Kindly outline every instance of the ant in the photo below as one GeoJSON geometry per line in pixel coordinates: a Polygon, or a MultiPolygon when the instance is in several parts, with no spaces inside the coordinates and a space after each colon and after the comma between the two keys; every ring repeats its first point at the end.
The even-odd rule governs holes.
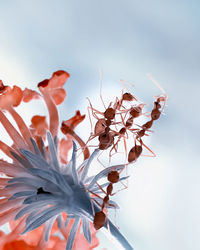
{"type": "Polygon", "coordinates": [[[167,98],[166,92],[162,88],[153,78],[150,74],[149,76],[150,78],[154,83],[164,94],[164,95],[157,96],[155,102],[154,100],[154,105],[152,110],[151,113],[151,120],[150,120],[141,126],[142,129],[136,132],[136,140],[140,141],[140,145],[136,145],[136,141],[135,142],[135,146],[129,151],[128,160],[129,163],[135,161],[141,155],[142,151],[142,146],[145,146],[155,157],[155,153],[149,148],[144,144],[141,138],[142,137],[145,135],[146,135],[145,132],[152,127],[154,121],[159,119],[160,116],[164,108],[167,98]],[[161,104],[164,103],[163,105],[161,104]]]}
{"type": "Polygon", "coordinates": [[[119,172],[117,171],[112,171],[108,174],[107,178],[110,183],[109,184],[107,187],[106,192],[99,186],[100,188],[106,195],[103,199],[103,202],[101,206],[101,210],[95,213],[93,223],[96,230],[97,230],[104,226],[106,218],[106,216],[103,210],[104,210],[105,206],[108,204],[109,200],[109,196],[113,195],[112,192],[113,188],[113,184],[118,182],[119,180],[119,172]]]}

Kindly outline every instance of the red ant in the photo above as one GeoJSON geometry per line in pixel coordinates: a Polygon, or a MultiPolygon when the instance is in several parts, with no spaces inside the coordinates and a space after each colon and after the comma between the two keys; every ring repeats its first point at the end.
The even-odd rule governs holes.
{"type": "Polygon", "coordinates": [[[128,157],[128,161],[129,163],[134,161],[141,155],[142,151],[142,145],[145,146],[155,157],[155,153],[150,150],[143,142],[141,138],[142,137],[144,136],[146,131],[152,127],[154,121],[159,119],[160,116],[164,108],[167,98],[166,92],[162,89],[158,83],[150,76],[151,80],[161,89],[164,94],[164,96],[160,95],[161,96],[156,97],[156,101],[154,102],[154,106],[151,112],[151,120],[142,125],[142,129],[136,132],[136,140],[138,140],[139,141],[141,145],[137,146],[135,142],[135,146],[130,150],[128,157]],[[163,101],[164,103],[163,108],[161,104],[163,101]]]}
{"type": "Polygon", "coordinates": [[[99,186],[100,188],[106,195],[103,200],[103,202],[101,206],[101,210],[95,213],[94,219],[93,222],[95,229],[97,230],[104,226],[106,217],[105,213],[103,211],[106,205],[108,204],[109,200],[109,196],[112,195],[113,185],[113,184],[118,182],[119,180],[119,175],[118,171],[112,171],[108,174],[107,178],[110,183],[109,184],[107,187],[106,192],[99,186]]]}

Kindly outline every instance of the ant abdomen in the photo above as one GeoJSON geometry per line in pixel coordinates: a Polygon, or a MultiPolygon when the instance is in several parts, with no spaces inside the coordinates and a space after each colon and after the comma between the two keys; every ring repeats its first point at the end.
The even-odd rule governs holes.
{"type": "Polygon", "coordinates": [[[106,216],[103,211],[98,211],[100,212],[96,212],[95,214],[93,223],[96,230],[97,230],[104,226],[105,222],[106,216]]]}
{"type": "Polygon", "coordinates": [[[96,124],[94,130],[95,134],[99,134],[104,132],[106,127],[106,123],[105,119],[99,119],[96,124]]]}
{"type": "Polygon", "coordinates": [[[153,124],[153,120],[151,120],[142,125],[142,128],[146,130],[151,128],[153,124]]]}
{"type": "Polygon", "coordinates": [[[108,179],[109,182],[113,183],[117,183],[119,180],[119,175],[118,171],[111,171],[108,175],[107,179],[108,179]]]}
{"type": "Polygon", "coordinates": [[[138,145],[135,145],[129,152],[128,157],[128,161],[129,163],[134,161],[137,160],[137,159],[140,155],[142,152],[142,146],[138,145]]]}

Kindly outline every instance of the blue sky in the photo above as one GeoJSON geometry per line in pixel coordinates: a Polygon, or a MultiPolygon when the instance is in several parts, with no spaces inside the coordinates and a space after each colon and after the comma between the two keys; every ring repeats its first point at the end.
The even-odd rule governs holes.
{"type": "Polygon", "coordinates": [[[66,119],[75,113],[75,109],[80,109],[84,114],[87,105],[86,96],[99,96],[99,68],[103,68],[103,88],[104,96],[111,88],[119,97],[121,85],[118,80],[123,79],[134,83],[133,91],[146,102],[151,104],[154,96],[160,93],[146,76],[149,71],[165,89],[169,97],[168,106],[165,110],[165,114],[154,127],[155,132],[151,137],[150,144],[157,155],[156,160],[143,157],[131,171],[132,175],[128,190],[119,196],[121,210],[118,220],[122,231],[134,246],[136,250],[162,250],[169,249],[196,250],[200,247],[198,226],[200,221],[199,182],[199,137],[198,132],[200,121],[197,109],[199,105],[200,81],[199,71],[200,59],[200,52],[199,48],[200,40],[199,26],[200,22],[200,3],[196,1],[161,1],[151,0],[135,1],[131,0],[115,1],[77,0],[79,1],[59,0],[28,1],[21,0],[17,1],[0,1],[0,78],[6,83],[17,84],[34,88],[39,81],[49,77],[55,71],[62,68],[72,75],[66,86],[68,94],[66,105],[60,109],[62,118],[66,119]],[[131,196],[132,202],[128,203],[131,196]]]}

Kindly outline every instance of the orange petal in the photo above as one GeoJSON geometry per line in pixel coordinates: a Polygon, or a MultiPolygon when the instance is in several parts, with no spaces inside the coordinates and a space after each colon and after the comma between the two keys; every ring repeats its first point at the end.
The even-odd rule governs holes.
{"type": "Polygon", "coordinates": [[[69,150],[72,148],[72,141],[70,138],[69,140],[61,139],[61,141],[59,143],[59,154],[61,162],[65,164],[67,163],[67,159],[69,150]]]}
{"type": "Polygon", "coordinates": [[[23,250],[21,249],[26,250],[33,250],[36,248],[33,246],[28,245],[25,241],[21,240],[18,241],[18,240],[14,241],[13,241],[5,244],[3,250],[23,250]]]}
{"type": "Polygon", "coordinates": [[[21,89],[19,87],[15,86],[13,86],[12,90],[11,88],[7,88],[7,91],[3,91],[3,93],[1,93],[0,98],[0,108],[6,109],[10,106],[18,106],[21,102],[23,97],[23,93],[21,89]]]}
{"type": "Polygon", "coordinates": [[[24,102],[28,102],[32,100],[33,99],[40,99],[40,97],[41,97],[39,93],[30,89],[26,88],[25,89],[23,92],[23,100],[24,102]]]}
{"type": "Polygon", "coordinates": [[[36,135],[43,136],[47,135],[46,134],[47,128],[48,130],[48,125],[46,121],[46,117],[45,116],[41,116],[38,115],[34,116],[33,116],[31,120],[32,124],[29,126],[34,129],[36,133],[36,135]]]}
{"type": "Polygon", "coordinates": [[[66,96],[66,93],[64,89],[63,90],[63,86],[66,81],[70,76],[69,73],[66,72],[62,70],[60,70],[53,73],[51,78],[50,79],[46,79],[39,83],[38,86],[41,92],[42,90],[42,89],[49,92],[50,95],[53,99],[56,105],[57,105],[63,102],[66,96]]]}
{"type": "Polygon", "coordinates": [[[39,83],[38,86],[39,87],[41,87],[47,89],[55,89],[63,87],[63,86],[66,81],[70,76],[69,73],[66,72],[62,70],[58,70],[60,71],[57,71],[53,73],[51,78],[50,79],[46,79],[39,83]]]}
{"type": "Polygon", "coordinates": [[[61,250],[66,248],[66,240],[62,240],[57,236],[51,236],[48,243],[47,250],[53,250],[51,249],[56,250],[61,250]]]}
{"type": "Polygon", "coordinates": [[[70,76],[69,73],[66,72],[62,70],[58,70],[60,71],[57,71],[53,73],[51,78],[50,79],[48,84],[48,88],[59,88],[63,87],[64,84],[70,76]]]}
{"type": "Polygon", "coordinates": [[[6,234],[4,232],[0,230],[0,237],[4,236],[6,234]]]}
{"type": "Polygon", "coordinates": [[[56,105],[58,105],[62,103],[66,97],[66,91],[64,89],[60,88],[58,89],[53,89],[49,91],[51,96],[53,99],[56,105]]]}
{"type": "Polygon", "coordinates": [[[82,149],[84,156],[84,160],[88,158],[89,158],[90,154],[89,150],[84,141],[74,132],[74,128],[81,122],[84,120],[85,116],[86,115],[82,115],[81,117],[80,111],[76,111],[76,115],[70,119],[62,122],[61,130],[65,135],[69,134],[78,142],[82,149]]]}
{"type": "Polygon", "coordinates": [[[62,122],[62,125],[61,130],[64,134],[68,133],[68,130],[74,130],[74,129],[78,124],[84,120],[85,116],[86,115],[81,115],[79,109],[77,112],[76,110],[76,115],[68,120],[62,122]]]}
{"type": "Polygon", "coordinates": [[[9,86],[5,86],[2,81],[1,79],[0,82],[0,94],[2,94],[10,90],[11,88],[9,86]]]}

